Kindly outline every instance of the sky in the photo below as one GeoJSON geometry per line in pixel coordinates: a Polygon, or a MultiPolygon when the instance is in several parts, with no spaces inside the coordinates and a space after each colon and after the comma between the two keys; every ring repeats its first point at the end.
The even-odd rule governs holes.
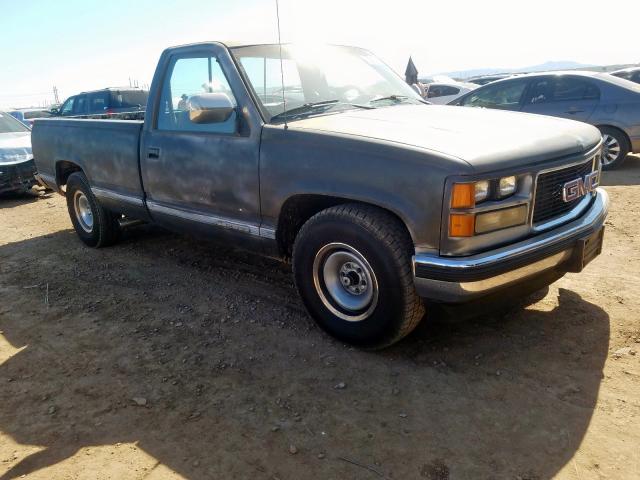
{"type": "MultiPolygon", "coordinates": [[[[596,65],[640,62],[640,44],[637,33],[637,20],[640,16],[640,0],[537,0],[530,2],[499,0],[418,1],[396,0],[391,2],[371,0],[280,0],[282,42],[324,42],[359,46],[369,49],[402,74],[411,55],[421,75],[478,68],[516,68],[552,61],[572,61],[596,65]]],[[[275,0],[0,0],[0,108],[33,106],[53,100],[53,85],[57,86],[61,100],[78,92],[110,86],[125,86],[133,79],[141,85],[150,83],[159,54],[169,46],[208,40],[238,40],[254,43],[277,41],[275,0]]]]}

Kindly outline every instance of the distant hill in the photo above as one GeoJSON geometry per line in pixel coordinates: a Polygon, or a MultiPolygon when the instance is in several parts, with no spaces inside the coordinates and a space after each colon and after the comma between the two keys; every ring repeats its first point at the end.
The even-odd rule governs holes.
{"type": "Polygon", "coordinates": [[[430,76],[440,75],[444,76],[448,76],[453,78],[464,79],[477,76],[504,73],[516,73],[535,72],[557,70],[567,70],[593,68],[594,66],[571,61],[550,61],[536,65],[517,68],[494,68],[476,69],[447,72],[431,75],[430,76]]]}

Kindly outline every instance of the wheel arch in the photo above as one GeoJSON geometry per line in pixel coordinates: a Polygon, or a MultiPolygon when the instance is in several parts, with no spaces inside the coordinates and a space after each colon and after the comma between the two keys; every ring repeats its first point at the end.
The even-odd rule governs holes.
{"type": "Polygon", "coordinates": [[[613,129],[620,132],[625,140],[629,149],[631,148],[631,140],[629,136],[624,129],[618,126],[614,125],[610,123],[600,123],[593,125],[596,126],[600,131],[602,128],[606,128],[613,129]]]}
{"type": "Polygon", "coordinates": [[[349,203],[372,207],[385,212],[396,219],[413,243],[414,237],[401,215],[390,209],[371,202],[345,197],[319,194],[296,194],[289,197],[283,204],[278,217],[276,232],[276,240],[280,255],[286,258],[290,258],[292,253],[294,241],[303,225],[312,217],[323,210],[335,206],[349,203]]]}
{"type": "Polygon", "coordinates": [[[58,160],[55,164],[55,174],[56,184],[58,187],[59,191],[64,192],[63,186],[66,186],[69,176],[73,173],[79,172],[84,173],[83,168],[77,163],[72,161],[64,160],[58,160]]]}

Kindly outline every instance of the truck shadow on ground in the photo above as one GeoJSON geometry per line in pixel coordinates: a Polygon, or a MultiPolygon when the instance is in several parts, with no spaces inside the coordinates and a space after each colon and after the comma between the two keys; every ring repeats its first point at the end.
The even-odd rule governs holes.
{"type": "Polygon", "coordinates": [[[533,307],[456,322],[441,316],[425,322],[408,339],[383,352],[360,352],[328,338],[311,324],[297,298],[287,268],[275,262],[144,226],[129,233],[121,244],[105,250],[88,250],[68,230],[0,247],[0,336],[17,350],[0,363],[0,430],[22,445],[37,445],[43,450],[0,463],[0,479],[7,480],[65,463],[68,475],[92,468],[108,469],[109,462],[91,466],[89,456],[73,457],[82,447],[112,445],[118,462],[118,443],[134,442],[158,462],[187,478],[430,478],[551,478],[572,458],[581,442],[593,414],[608,348],[609,320],[607,313],[570,290],[556,289],[533,307]]]}

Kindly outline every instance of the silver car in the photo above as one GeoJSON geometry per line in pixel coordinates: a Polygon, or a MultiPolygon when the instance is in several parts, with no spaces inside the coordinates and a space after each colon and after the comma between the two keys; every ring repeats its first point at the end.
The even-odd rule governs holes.
{"type": "Polygon", "coordinates": [[[589,123],[599,128],[604,139],[603,170],[611,169],[619,166],[629,152],[640,152],[640,85],[605,73],[585,72],[554,73],[530,74],[497,81],[479,88],[455,100],[451,105],[492,108],[517,111],[562,117],[589,123]]]}
{"type": "Polygon", "coordinates": [[[26,126],[7,113],[0,111],[0,194],[11,192],[22,192],[27,190],[37,183],[35,178],[36,170],[31,147],[31,130],[26,126]]]}

